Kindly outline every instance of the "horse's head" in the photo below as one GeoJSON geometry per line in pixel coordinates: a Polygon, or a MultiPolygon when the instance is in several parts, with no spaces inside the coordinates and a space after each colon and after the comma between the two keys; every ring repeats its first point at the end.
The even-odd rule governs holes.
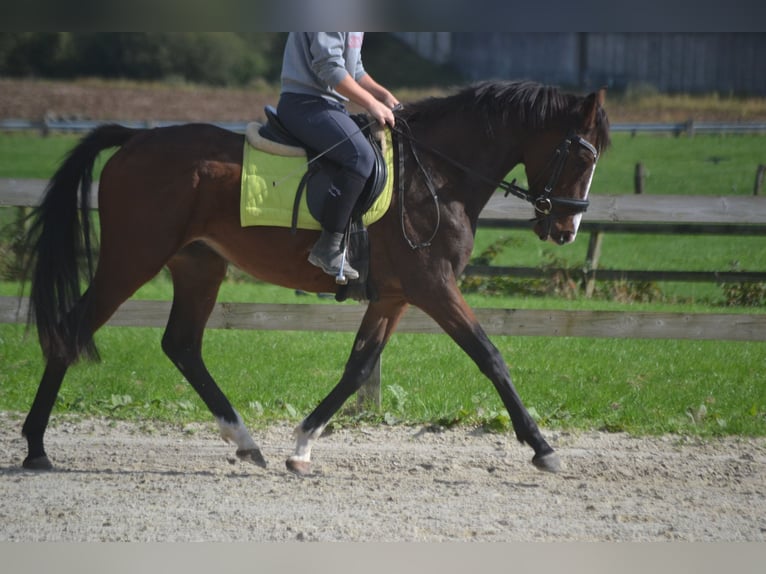
{"type": "Polygon", "coordinates": [[[535,220],[534,231],[543,240],[550,240],[560,245],[574,242],[583,213],[587,210],[589,191],[599,155],[608,144],[608,120],[603,108],[604,89],[578,100],[567,121],[559,127],[552,127],[530,135],[524,153],[524,163],[530,189],[528,198],[535,206],[535,220]]]}

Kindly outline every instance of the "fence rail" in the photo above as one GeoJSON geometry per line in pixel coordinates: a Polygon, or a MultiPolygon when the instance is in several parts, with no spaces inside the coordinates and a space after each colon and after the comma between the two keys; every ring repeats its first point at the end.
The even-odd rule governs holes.
{"type": "MultiPolygon", "coordinates": [[[[539,310],[479,308],[473,311],[489,335],[613,338],[766,341],[766,314],[695,313],[596,311],[539,310]]],[[[206,326],[213,329],[349,332],[356,332],[367,306],[343,304],[274,304],[221,302],[216,305],[206,326]]],[[[171,301],[127,300],[106,324],[110,326],[164,328],[172,305],[171,301]]],[[[396,330],[405,333],[436,334],[443,332],[432,319],[417,308],[410,308],[396,330]]],[[[0,297],[0,323],[23,323],[26,319],[29,301],[25,298],[0,297]]]]}
{"type": "MultiPolygon", "coordinates": [[[[659,196],[634,194],[610,196],[604,195],[592,197],[587,216],[581,224],[581,232],[591,234],[589,248],[581,269],[567,272],[579,273],[587,292],[592,292],[597,278],[605,280],[650,281],[733,282],[766,282],[766,271],[738,271],[630,270],[598,269],[600,245],[604,232],[664,234],[746,235],[766,236],[766,196],[659,196]]],[[[518,229],[529,229],[530,208],[524,203],[507,199],[497,193],[482,211],[479,220],[479,226],[518,229]]],[[[47,182],[39,179],[0,179],[0,206],[30,207],[38,204],[47,182]]],[[[467,275],[495,276],[510,275],[521,278],[543,278],[563,270],[521,267],[480,266],[472,265],[465,270],[467,275]]],[[[98,183],[94,183],[92,191],[92,206],[97,207],[98,183]]]]}
{"type": "MultiPolygon", "coordinates": [[[[510,275],[527,278],[543,278],[565,270],[581,281],[588,297],[594,292],[596,280],[713,282],[720,283],[766,282],[766,271],[733,271],[635,270],[598,269],[604,232],[655,234],[734,235],[766,236],[766,196],[658,196],[634,194],[627,195],[592,197],[588,212],[580,227],[580,232],[590,232],[589,244],[585,260],[579,270],[570,270],[488,266],[468,266],[465,271],[468,275],[491,276],[510,275]]],[[[491,199],[480,216],[479,224],[488,227],[515,228],[527,227],[529,223],[521,219],[522,212],[518,202],[510,202],[497,195],[491,199]]]]}
{"type": "MultiPolygon", "coordinates": [[[[611,132],[644,133],[671,133],[677,135],[690,135],[706,133],[735,133],[744,134],[751,133],[766,134],[766,122],[699,122],[688,121],[684,122],[650,123],[618,123],[610,126],[611,132]]],[[[44,134],[55,132],[67,132],[76,133],[87,132],[104,123],[118,123],[127,127],[144,128],[164,127],[181,123],[189,123],[170,120],[110,120],[64,119],[45,118],[38,120],[18,119],[0,119],[0,131],[38,131],[44,134]]],[[[244,133],[248,121],[244,121],[206,122],[235,132],[244,133]]]]}
{"type": "MultiPolygon", "coordinates": [[[[645,230],[650,233],[671,232],[675,229],[685,232],[711,233],[713,229],[723,232],[734,231],[766,236],[766,196],[710,196],[666,195],[662,196],[629,194],[625,195],[600,195],[589,198],[591,202],[580,229],[593,230],[641,232],[645,230]]],[[[480,214],[479,223],[484,226],[518,228],[529,228],[530,208],[526,203],[509,199],[498,193],[493,196],[480,214]]],[[[0,178],[0,206],[36,206],[41,199],[48,181],[42,179],[0,178]]],[[[94,182],[92,188],[92,206],[97,207],[98,183],[94,182]]]]}

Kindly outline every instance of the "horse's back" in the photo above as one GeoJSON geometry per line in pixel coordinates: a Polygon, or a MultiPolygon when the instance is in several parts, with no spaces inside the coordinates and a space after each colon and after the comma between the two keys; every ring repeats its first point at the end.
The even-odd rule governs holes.
{"type": "Polygon", "coordinates": [[[105,164],[99,186],[99,212],[104,224],[101,232],[110,235],[126,234],[131,236],[159,234],[173,238],[174,243],[183,244],[192,236],[203,234],[206,223],[212,218],[219,218],[230,212],[236,216],[244,136],[210,124],[184,124],[139,131],[116,152],[105,164]]]}
{"type": "Polygon", "coordinates": [[[190,123],[147,129],[135,130],[135,135],[122,146],[107,163],[106,170],[112,162],[134,162],[142,165],[151,164],[166,166],[172,161],[189,162],[198,162],[202,160],[230,161],[241,162],[244,136],[212,124],[198,123],[190,123]]]}
{"type": "Polygon", "coordinates": [[[139,130],[106,162],[101,176],[102,188],[112,186],[130,187],[132,193],[141,193],[142,189],[151,189],[153,194],[165,193],[180,186],[196,188],[204,178],[226,171],[238,171],[241,167],[244,136],[211,124],[181,124],[172,126],[139,130]]]}

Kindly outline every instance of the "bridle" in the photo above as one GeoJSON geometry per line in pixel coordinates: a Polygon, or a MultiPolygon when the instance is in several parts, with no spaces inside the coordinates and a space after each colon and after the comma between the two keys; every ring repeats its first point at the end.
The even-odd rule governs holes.
{"type": "Polygon", "coordinates": [[[515,179],[510,182],[503,180],[498,183],[473,169],[457,161],[429,145],[419,141],[411,134],[408,124],[402,118],[397,118],[397,125],[390,129],[398,134],[399,168],[400,215],[403,233],[411,248],[416,249],[428,246],[435,236],[439,226],[438,196],[430,177],[420,161],[415,149],[416,145],[439,157],[473,177],[490,184],[505,191],[505,196],[512,195],[528,202],[535,208],[535,216],[532,221],[544,223],[546,238],[549,234],[553,213],[557,208],[565,210],[572,215],[582,214],[587,210],[590,202],[587,198],[579,199],[556,197],[553,193],[557,185],[573,144],[580,145],[593,154],[594,160],[590,176],[592,180],[599,154],[597,150],[590,142],[571,132],[557,147],[552,158],[548,163],[551,167],[551,173],[542,192],[537,194],[516,184],[515,179]],[[407,237],[404,225],[404,187],[402,175],[403,171],[403,140],[407,140],[418,167],[424,175],[427,186],[436,206],[437,214],[437,222],[429,240],[416,244],[407,237]],[[408,133],[396,126],[403,123],[408,133]]]}
{"type": "Polygon", "coordinates": [[[553,221],[553,213],[558,208],[565,211],[572,216],[584,213],[589,207],[589,201],[587,195],[599,155],[597,150],[589,141],[571,132],[558,146],[551,161],[552,166],[550,175],[542,193],[536,194],[515,184],[515,179],[509,183],[502,181],[498,187],[505,190],[505,198],[510,194],[525,200],[532,204],[535,210],[535,217],[532,221],[541,223],[543,227],[541,238],[549,237],[553,221]],[[571,150],[573,143],[583,147],[593,154],[593,161],[584,199],[563,198],[554,196],[553,192],[556,187],[571,150]]]}
{"type": "Polygon", "coordinates": [[[573,143],[580,145],[592,153],[594,158],[594,162],[591,172],[591,178],[598,158],[598,152],[592,144],[583,138],[575,134],[570,134],[562,141],[556,149],[552,161],[551,173],[542,193],[536,194],[515,184],[515,179],[509,183],[503,181],[497,186],[505,190],[506,197],[510,194],[527,201],[532,204],[539,217],[549,217],[557,207],[565,209],[573,215],[585,212],[590,204],[588,199],[577,199],[557,197],[553,196],[553,192],[559,180],[573,143]]]}

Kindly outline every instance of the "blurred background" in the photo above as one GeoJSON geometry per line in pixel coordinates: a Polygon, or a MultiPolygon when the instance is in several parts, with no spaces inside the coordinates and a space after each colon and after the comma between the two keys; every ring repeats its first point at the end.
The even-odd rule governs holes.
{"type": "MultiPolygon", "coordinates": [[[[654,90],[666,93],[717,93],[743,95],[766,95],[766,74],[758,73],[766,59],[766,33],[630,33],[568,32],[524,33],[510,32],[383,32],[366,34],[364,53],[366,65],[381,82],[396,87],[446,86],[483,79],[524,78],[584,90],[605,85],[614,90],[654,90]]],[[[0,34],[0,77],[70,79],[91,77],[198,83],[219,86],[242,86],[278,82],[285,33],[193,32],[147,32],[127,33],[105,32],[5,32],[0,34]]]]}

